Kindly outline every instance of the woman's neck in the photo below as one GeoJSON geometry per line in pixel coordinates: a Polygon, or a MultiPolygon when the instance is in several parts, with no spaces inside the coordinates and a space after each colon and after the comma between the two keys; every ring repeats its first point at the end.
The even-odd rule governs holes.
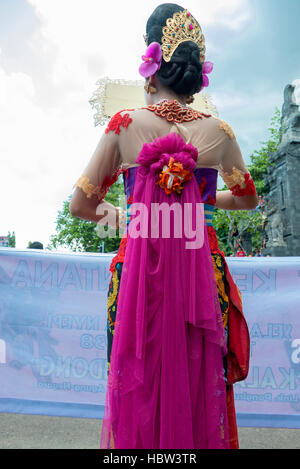
{"type": "Polygon", "coordinates": [[[171,91],[163,89],[159,90],[153,96],[153,104],[157,104],[162,101],[165,100],[171,101],[172,100],[176,100],[180,105],[185,106],[186,106],[186,102],[184,98],[183,97],[171,92],[171,91]]]}

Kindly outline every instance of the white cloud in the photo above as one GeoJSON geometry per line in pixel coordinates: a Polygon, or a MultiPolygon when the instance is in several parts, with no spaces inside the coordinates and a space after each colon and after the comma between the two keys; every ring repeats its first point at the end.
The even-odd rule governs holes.
{"type": "Polygon", "coordinates": [[[199,6],[199,2],[193,2],[198,11],[196,17],[199,21],[205,25],[217,25],[215,26],[224,25],[230,29],[237,31],[243,28],[246,22],[248,22],[252,14],[250,7],[250,3],[248,1],[232,0],[215,0],[213,2],[209,1],[202,1],[199,6]]]}
{"type": "Polygon", "coordinates": [[[217,107],[220,114],[226,113],[231,114],[242,113],[247,120],[253,114],[257,116],[263,111],[272,107],[274,103],[282,103],[283,99],[283,94],[280,89],[277,93],[272,90],[263,89],[262,90],[254,89],[254,93],[244,93],[238,90],[218,91],[211,93],[213,101],[217,107]]]}
{"type": "Polygon", "coordinates": [[[36,101],[35,89],[31,78],[23,73],[17,73],[7,74],[0,68],[0,126],[1,130],[0,149],[3,177],[1,183],[1,200],[6,202],[2,205],[0,226],[2,235],[9,231],[16,231],[17,247],[25,248],[30,240],[39,240],[46,244],[50,234],[54,233],[54,223],[58,209],[62,209],[62,203],[72,191],[72,186],[84,167],[97,143],[99,131],[93,128],[88,104],[85,109],[82,105],[77,107],[77,113],[69,114],[72,109],[63,109],[43,110],[36,101]]]}
{"type": "Polygon", "coordinates": [[[228,92],[223,91],[219,92],[217,91],[212,94],[212,98],[221,116],[224,110],[228,112],[239,110],[244,106],[249,106],[251,99],[249,95],[234,92],[226,91],[228,92]]]}
{"type": "MultiPolygon", "coordinates": [[[[57,60],[53,70],[53,80],[62,84],[67,76],[69,85],[78,80],[90,82],[90,77],[98,77],[102,73],[109,72],[109,75],[118,78],[136,78],[140,56],[144,51],[144,44],[142,36],[145,31],[145,25],[148,17],[157,5],[163,2],[153,0],[146,3],[136,0],[125,2],[118,0],[107,2],[96,0],[28,0],[34,7],[41,22],[40,34],[48,44],[53,44],[57,49],[57,60]]],[[[202,0],[200,4],[198,0],[190,0],[184,4],[199,21],[205,31],[205,26],[212,25],[216,28],[222,26],[235,31],[240,30],[249,19],[251,15],[250,4],[248,0],[227,0],[225,4],[223,0],[202,0]]]]}

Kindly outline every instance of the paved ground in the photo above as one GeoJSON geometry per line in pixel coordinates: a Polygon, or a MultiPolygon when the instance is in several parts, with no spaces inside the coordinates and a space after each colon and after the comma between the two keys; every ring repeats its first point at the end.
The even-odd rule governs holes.
{"type": "MultiPolygon", "coordinates": [[[[101,420],[69,418],[16,414],[10,414],[0,413],[0,449],[95,449],[99,448],[99,442],[101,427],[101,420]]],[[[239,428],[240,449],[300,449],[300,429],[296,430],[291,429],[239,428]]]]}

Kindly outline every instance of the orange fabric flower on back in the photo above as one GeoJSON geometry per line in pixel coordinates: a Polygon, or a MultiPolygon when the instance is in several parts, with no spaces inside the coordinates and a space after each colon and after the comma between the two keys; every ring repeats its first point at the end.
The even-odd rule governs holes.
{"type": "Polygon", "coordinates": [[[193,178],[193,174],[189,171],[184,169],[180,162],[175,162],[173,157],[170,157],[168,166],[164,166],[162,171],[159,175],[159,179],[156,183],[160,185],[160,187],[164,189],[167,195],[171,194],[173,192],[180,194],[183,188],[183,184],[193,178]]]}

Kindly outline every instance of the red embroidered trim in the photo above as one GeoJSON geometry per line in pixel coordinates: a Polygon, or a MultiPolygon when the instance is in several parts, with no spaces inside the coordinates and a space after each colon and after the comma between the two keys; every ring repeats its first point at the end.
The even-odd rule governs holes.
{"type": "Polygon", "coordinates": [[[127,201],[127,204],[132,204],[133,202],[133,194],[131,195],[130,196],[127,201]]]}
{"type": "Polygon", "coordinates": [[[211,195],[208,195],[206,203],[214,206],[216,203],[216,197],[213,198],[211,195]]]}
{"type": "Polygon", "coordinates": [[[122,126],[127,129],[129,125],[132,121],[129,114],[127,113],[122,116],[121,113],[125,111],[134,111],[134,109],[127,109],[125,110],[120,111],[113,116],[108,124],[108,125],[105,131],[106,135],[109,131],[115,131],[116,134],[120,134],[120,126],[122,126]]]}
{"type": "Polygon", "coordinates": [[[106,195],[109,189],[117,180],[122,173],[126,171],[126,170],[121,168],[117,168],[113,174],[112,177],[107,176],[105,177],[101,186],[101,190],[102,194],[100,200],[99,198],[100,202],[106,195]]]}
{"type": "MultiPolygon", "coordinates": [[[[203,176],[201,179],[201,184],[200,182],[199,186],[200,193],[202,197],[203,198],[204,191],[207,183],[207,181],[203,176]]],[[[207,198],[208,199],[204,202],[210,205],[215,205],[216,203],[216,198],[214,198],[210,195],[208,195],[207,198]]]]}
{"type": "Polygon", "coordinates": [[[114,256],[111,262],[109,270],[112,272],[115,270],[115,267],[118,262],[124,262],[126,245],[127,245],[127,235],[125,235],[122,239],[117,253],[116,256],[114,256]]]}
{"type": "Polygon", "coordinates": [[[201,196],[203,197],[205,186],[206,188],[207,182],[206,180],[203,176],[201,179],[201,183],[199,184],[199,188],[201,196]]]}
{"type": "Polygon", "coordinates": [[[245,188],[240,188],[242,187],[238,184],[230,188],[230,190],[234,196],[240,196],[252,195],[256,195],[256,189],[252,178],[251,177],[250,173],[245,173],[244,178],[245,176],[245,184],[246,184],[245,188]]]}
{"type": "Polygon", "coordinates": [[[179,103],[175,99],[170,101],[165,101],[159,104],[154,105],[150,105],[142,108],[142,109],[146,109],[153,112],[158,116],[164,118],[169,122],[174,122],[178,123],[187,122],[198,119],[202,119],[204,117],[211,117],[211,115],[201,113],[192,109],[188,108],[182,108],[179,103]]]}
{"type": "Polygon", "coordinates": [[[218,241],[215,229],[211,226],[207,226],[207,230],[209,243],[211,252],[214,253],[224,254],[225,253],[221,252],[218,244],[218,241]]]}

